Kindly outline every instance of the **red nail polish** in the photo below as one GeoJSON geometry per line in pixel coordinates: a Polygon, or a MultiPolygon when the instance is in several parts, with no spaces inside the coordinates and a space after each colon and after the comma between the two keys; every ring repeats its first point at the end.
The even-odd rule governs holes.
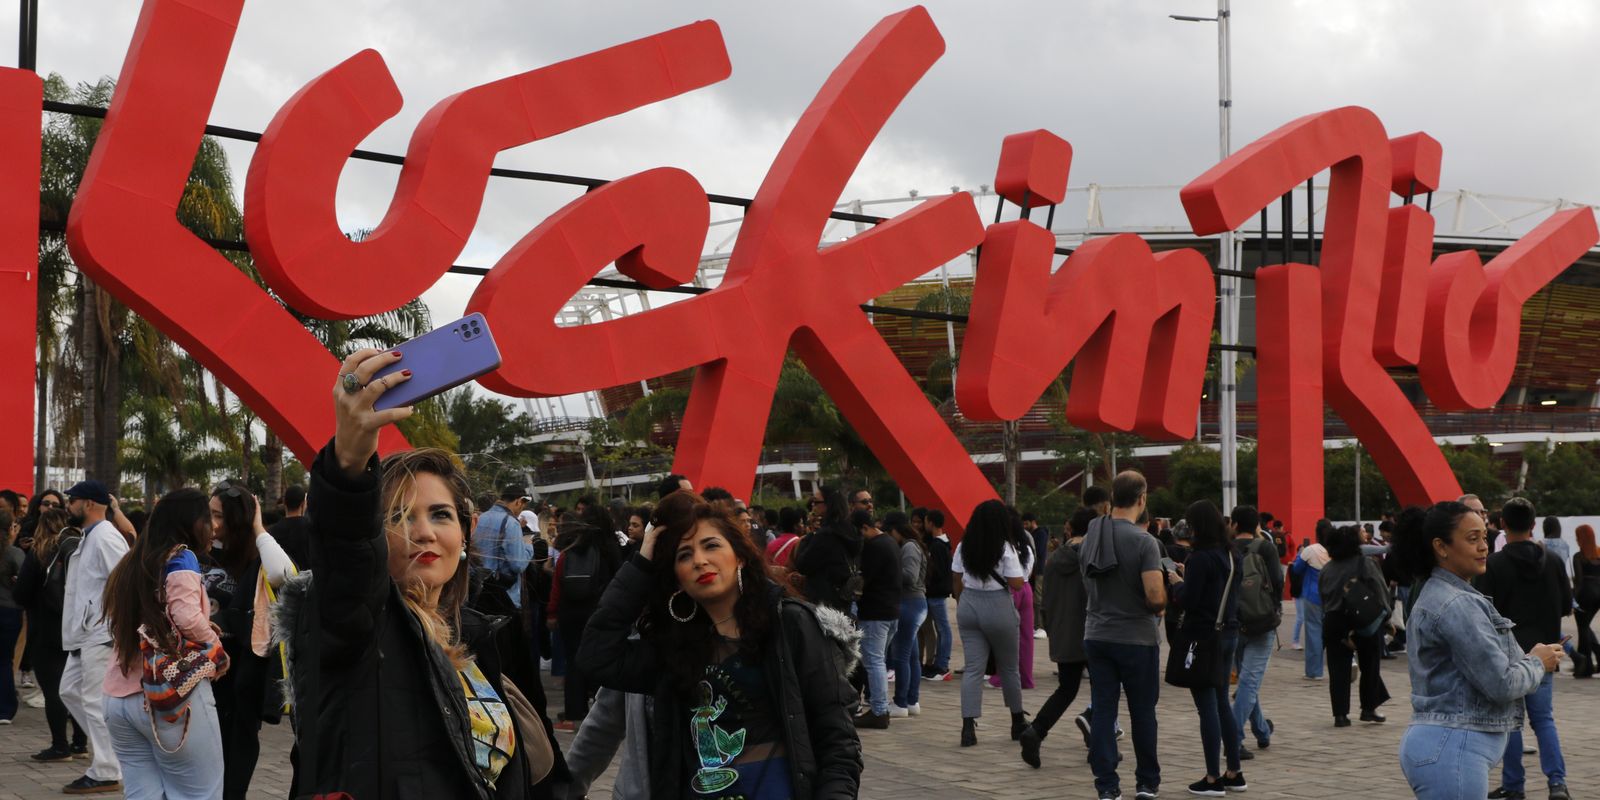
{"type": "Polygon", "coordinates": [[[408,370],[402,370],[401,374],[404,376],[409,378],[412,374],[411,370],[407,369],[408,370]]]}
{"type": "Polygon", "coordinates": [[[400,358],[402,355],[401,351],[395,350],[396,351],[391,351],[391,355],[396,358],[400,358]]]}

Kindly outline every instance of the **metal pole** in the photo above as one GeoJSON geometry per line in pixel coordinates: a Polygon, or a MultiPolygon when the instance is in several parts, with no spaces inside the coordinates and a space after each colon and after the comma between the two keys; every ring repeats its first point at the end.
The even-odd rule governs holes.
{"type": "Polygon", "coordinates": [[[1362,516],[1361,509],[1361,454],[1359,440],[1353,444],[1355,467],[1354,510],[1356,523],[1359,528],[1362,516]]]}
{"type": "MultiPolygon", "coordinates": [[[[1237,353],[1229,348],[1220,354],[1219,409],[1223,504],[1223,512],[1228,513],[1237,503],[1237,410],[1236,375],[1237,353]]],[[[1229,0],[1218,0],[1219,114],[1219,147],[1221,160],[1226,160],[1231,154],[1231,56],[1229,0]]],[[[1222,345],[1238,345],[1241,280],[1237,276],[1225,274],[1220,281],[1223,317],[1220,333],[1222,345]]],[[[1218,268],[1230,271],[1234,269],[1234,234],[1227,230],[1221,237],[1218,268]]]]}

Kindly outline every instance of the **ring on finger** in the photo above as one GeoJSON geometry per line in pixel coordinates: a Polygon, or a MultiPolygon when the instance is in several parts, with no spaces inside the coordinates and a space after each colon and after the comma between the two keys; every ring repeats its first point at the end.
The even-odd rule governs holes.
{"type": "Polygon", "coordinates": [[[375,379],[376,382],[381,383],[385,392],[389,390],[389,385],[387,384],[386,377],[381,376],[375,379]]]}
{"type": "Polygon", "coordinates": [[[358,394],[364,387],[355,373],[345,373],[341,375],[342,387],[345,392],[349,394],[358,394]]]}

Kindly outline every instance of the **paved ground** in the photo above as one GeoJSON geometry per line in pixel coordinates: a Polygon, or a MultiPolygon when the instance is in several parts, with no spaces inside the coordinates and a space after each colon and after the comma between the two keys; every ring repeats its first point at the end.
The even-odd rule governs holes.
{"type": "MultiPolygon", "coordinates": [[[[1022,763],[1008,733],[1008,718],[998,690],[985,691],[985,716],[976,748],[959,748],[959,681],[924,683],[921,718],[895,721],[888,731],[863,731],[866,765],[861,796],[875,800],[957,800],[963,798],[1028,798],[1095,797],[1080,735],[1066,718],[1045,743],[1043,769],[1034,770],[1022,763]]],[[[1265,688],[1266,708],[1278,728],[1270,749],[1244,765],[1251,797],[1312,798],[1408,798],[1396,759],[1398,742],[1410,715],[1404,658],[1383,662],[1383,676],[1394,699],[1385,709],[1390,719],[1386,724],[1333,729],[1326,682],[1303,681],[1302,653],[1283,647],[1273,658],[1265,688]]],[[[12,727],[0,727],[0,800],[31,800],[59,797],[59,787],[81,774],[85,761],[40,765],[26,757],[47,743],[42,711],[25,707],[12,727]]],[[[1556,687],[1558,721],[1574,796],[1584,797],[1600,786],[1600,681],[1577,681],[1563,674],[1556,687]]],[[[1187,796],[1184,787],[1203,773],[1196,714],[1186,691],[1164,686],[1158,711],[1164,796],[1187,796]]],[[[250,796],[281,799],[286,793],[288,734],[286,725],[264,729],[262,758],[250,796]]],[[[1035,669],[1039,688],[1025,692],[1025,706],[1030,712],[1042,704],[1055,682],[1044,641],[1040,640],[1035,669]]],[[[1132,790],[1132,752],[1125,739],[1124,789],[1132,790]]],[[[609,772],[590,796],[609,797],[609,772]]],[[[1087,699],[1087,682],[1068,714],[1080,711],[1087,699]]],[[[1537,756],[1529,756],[1530,786],[1537,785],[1537,756]]]]}

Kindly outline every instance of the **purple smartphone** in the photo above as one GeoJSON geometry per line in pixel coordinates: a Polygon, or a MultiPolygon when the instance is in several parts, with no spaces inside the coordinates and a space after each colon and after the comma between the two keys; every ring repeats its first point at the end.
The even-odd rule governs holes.
{"type": "Polygon", "coordinates": [[[379,371],[373,380],[406,369],[413,371],[410,380],[384,392],[373,406],[378,410],[408,406],[451,389],[500,367],[501,357],[482,313],[475,313],[395,347],[402,354],[400,361],[379,371]]]}

